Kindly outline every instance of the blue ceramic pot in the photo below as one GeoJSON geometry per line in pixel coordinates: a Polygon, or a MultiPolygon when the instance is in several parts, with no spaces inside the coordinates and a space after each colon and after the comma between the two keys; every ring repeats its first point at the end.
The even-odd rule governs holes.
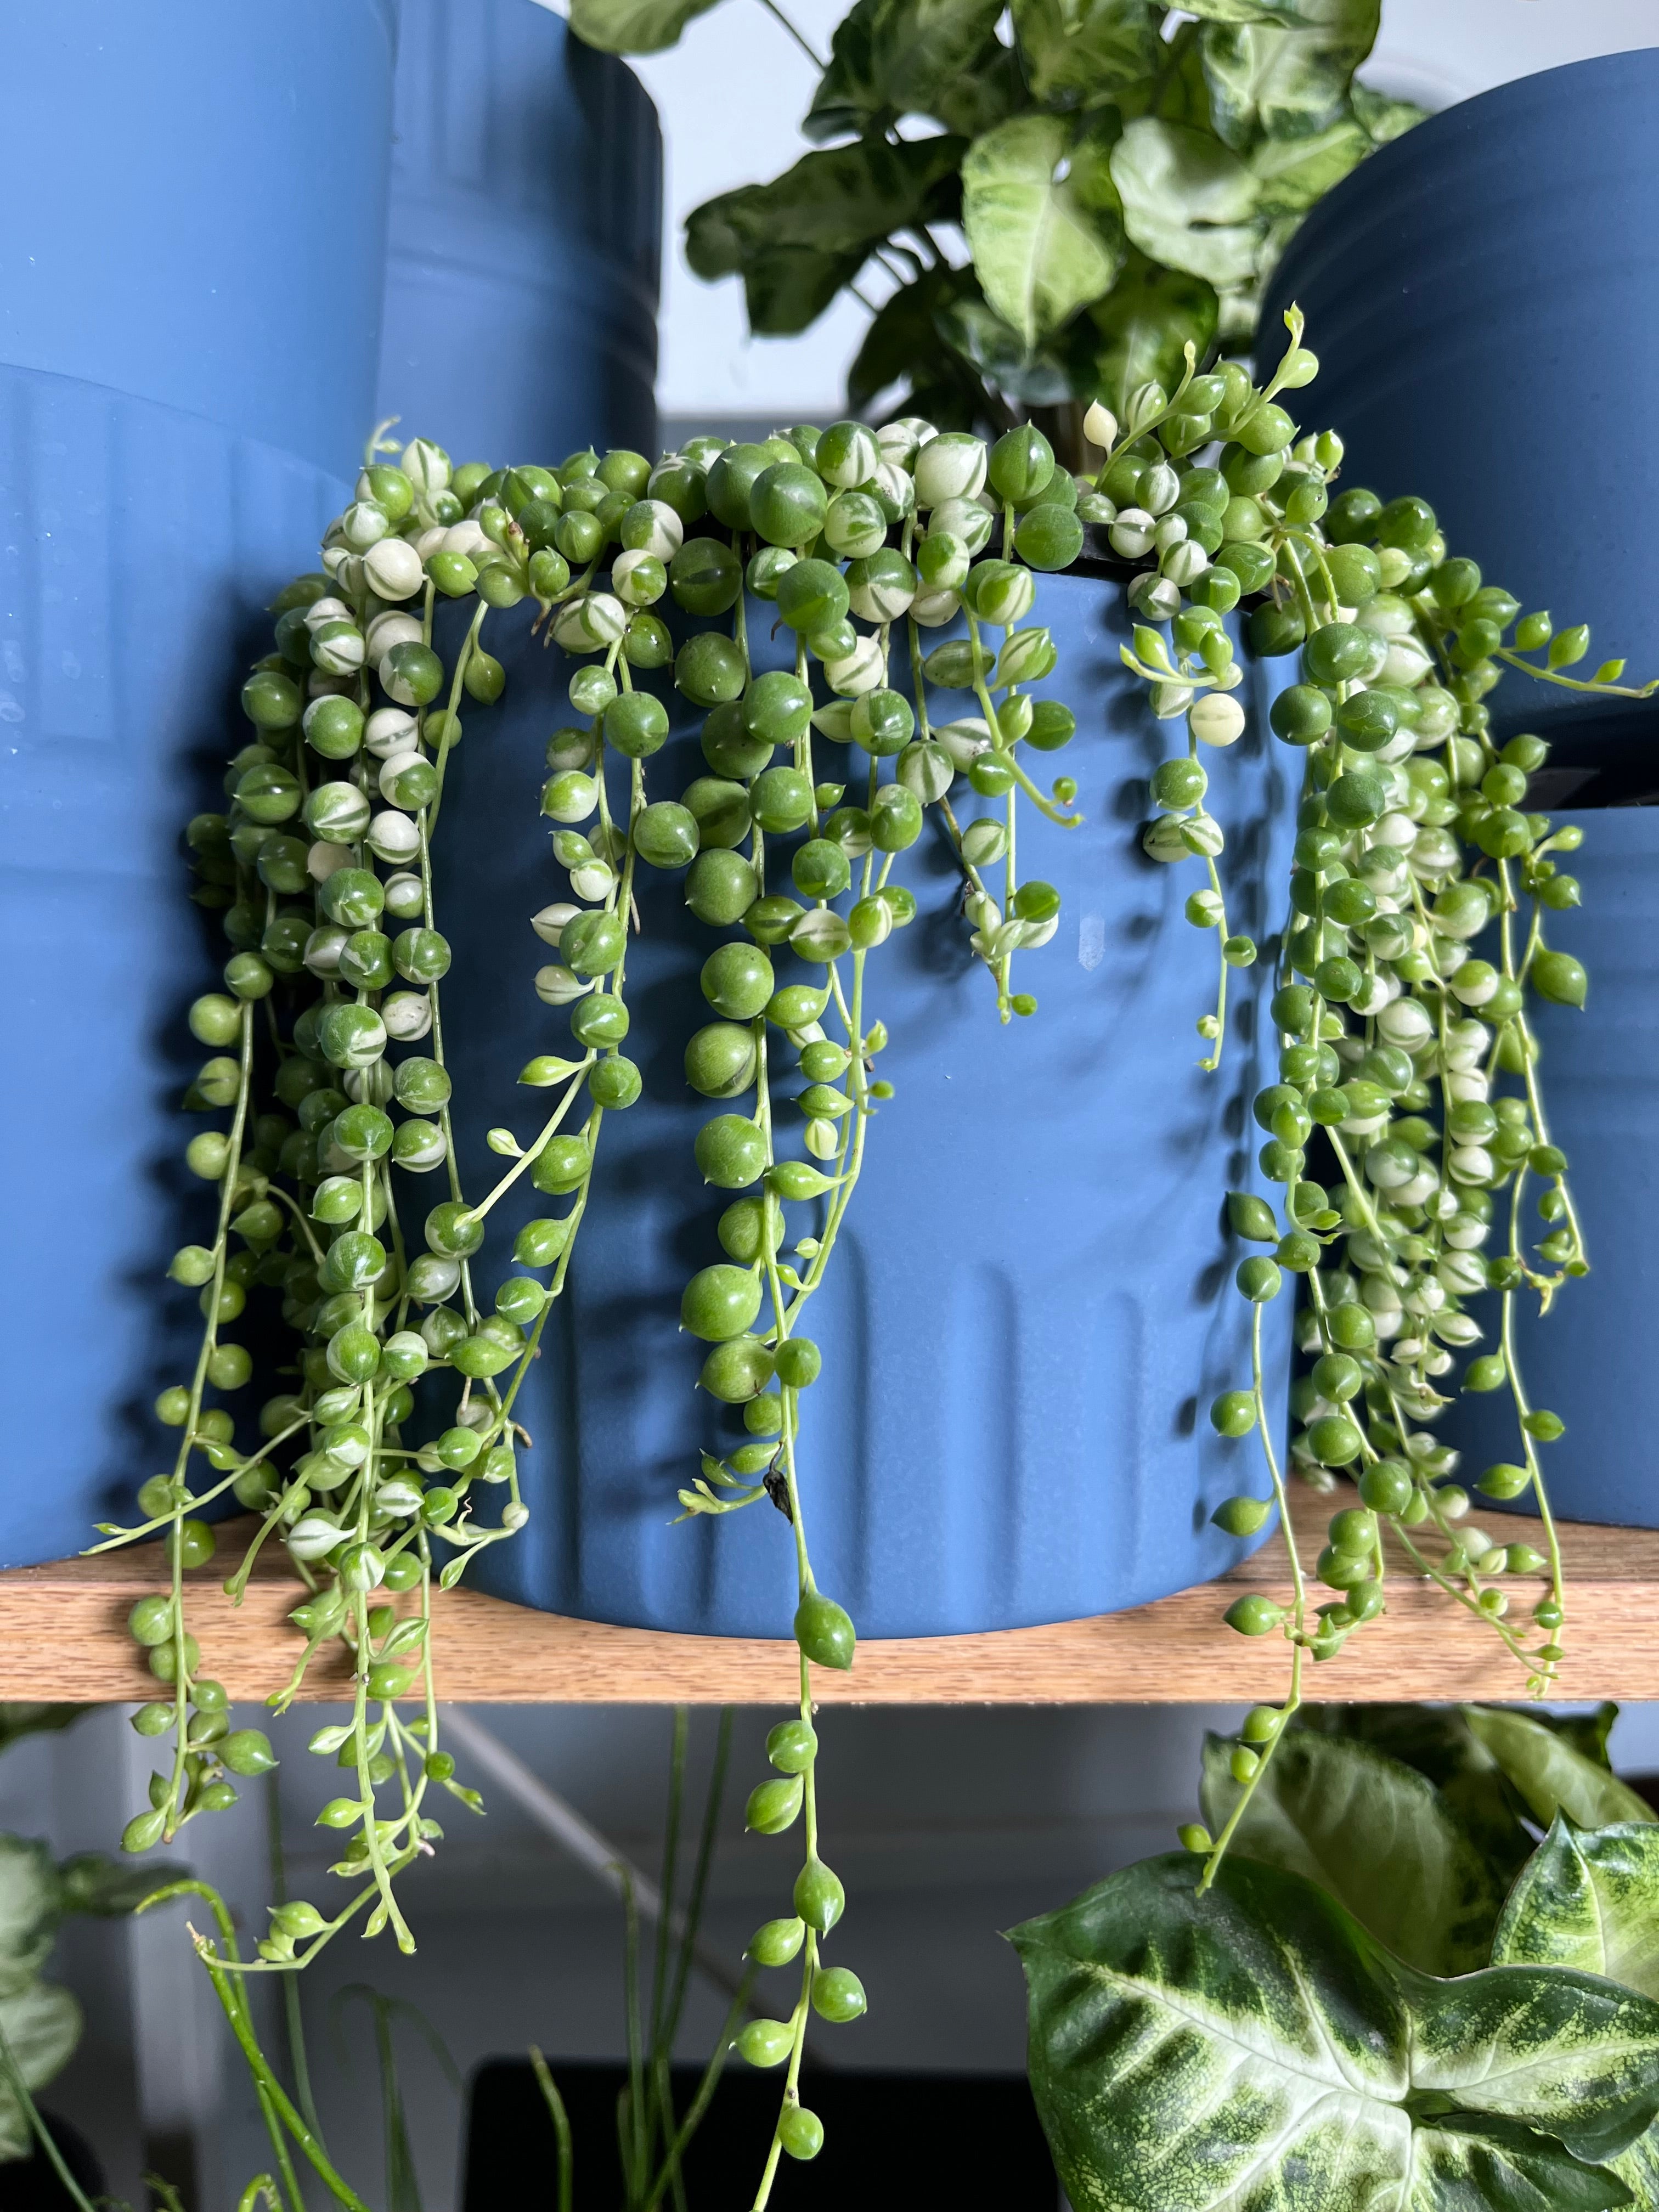
{"type": "MultiPolygon", "coordinates": [[[[1583,826],[1585,843],[1568,864],[1583,884],[1583,906],[1548,917],[1550,942],[1581,958],[1591,976],[1587,1011],[1538,1006],[1541,1084],[1552,1139],[1565,1151],[1592,1267],[1589,1277],[1565,1285],[1544,1317],[1530,1294],[1516,1298],[1518,1361],[1532,1404],[1557,1412],[1567,1426],[1565,1437],[1541,1451],[1553,1508],[1570,1517],[1632,1527],[1659,1528],[1659,1489],[1650,1465],[1650,1441],[1659,1424],[1659,1377],[1648,1335],[1648,1319],[1659,1298],[1659,975],[1652,949],[1659,939],[1659,810],[1630,806],[1560,817],[1583,826]]],[[[1490,1463],[1521,1461],[1521,1442],[1508,1393],[1459,1395],[1437,1428],[1465,1456],[1460,1479],[1473,1481],[1490,1463]]],[[[1495,1340],[1498,1302],[1489,1298],[1473,1309],[1495,1340]]],[[[1528,1204],[1528,1236],[1540,1233],[1528,1204]]]]}
{"type": "MultiPolygon", "coordinates": [[[[1650,521],[1659,494],[1659,454],[1640,429],[1651,415],[1653,362],[1659,343],[1659,48],[1583,61],[1504,85],[1437,115],[1370,157],[1317,205],[1292,240],[1273,281],[1261,325],[1263,360],[1278,360],[1285,306],[1299,302],[1322,368],[1295,410],[1309,428],[1334,426],[1347,443],[1342,483],[1427,498],[1442,520],[1450,547],[1559,624],[1590,622],[1596,645],[1585,667],[1617,653],[1641,676],[1659,672],[1659,544],[1650,521]]],[[[1659,789],[1650,762],[1653,708],[1578,701],[1572,693],[1510,675],[1489,701],[1501,736],[1535,728],[1554,744],[1553,798],[1604,802],[1659,789]]]]}
{"type": "MultiPolygon", "coordinates": [[[[1249,1100],[1262,1080],[1260,1012],[1272,961],[1233,977],[1234,1019],[1223,1073],[1201,1074],[1194,1021],[1213,998],[1215,945],[1182,916],[1193,872],[1152,864],[1139,847],[1149,772],[1168,746],[1117,661],[1127,629],[1116,586],[1070,577],[1039,586],[1083,731],[1065,755],[1086,824],[1067,833],[1024,812],[1020,849],[1065,899],[1055,939],[1018,963],[1039,1013],[1000,1027],[988,975],[968,955],[954,868],[931,830],[899,866],[921,911],[868,961],[866,1000],[894,1038],[879,1065],[897,1093],[872,1125],[862,1179],[807,1328],[824,1351],[824,1374],[803,1401],[802,1488],[817,1577],[872,1637],[988,1631],[1129,1607],[1222,1571],[1243,1550],[1208,1523],[1222,1496],[1263,1486],[1256,1445],[1220,1443],[1205,1415],[1212,1392],[1249,1381],[1248,1310],[1235,1291],[1221,1199],[1255,1171],[1249,1100]]],[[[712,1108],[686,1089],[681,1054],[701,1016],[696,975],[716,938],[685,913],[681,877],[640,871],[641,933],[629,957],[629,1053],[643,1067],[644,1097],[607,1121],[570,1283],[519,1402],[535,1444],[520,1455],[531,1522],[474,1571],[495,1594],[579,1616],[691,1632],[784,1636],[796,1601],[790,1532],[765,1502],[718,1522],[672,1524],[699,1451],[744,1440],[736,1416],[695,1389],[704,1348],[678,1329],[679,1293],[695,1269],[720,1257],[714,1225],[729,1195],[704,1188],[691,1141],[712,1108]]],[[[535,647],[514,654],[504,708],[470,718],[439,844],[439,909],[457,957],[443,997],[467,1188],[483,1186],[489,1126],[528,1127],[517,1068],[568,1034],[529,989],[541,957],[528,917],[564,890],[534,814],[553,671],[535,647]]],[[[1251,888],[1285,870],[1294,802],[1283,754],[1256,729],[1212,763],[1213,807],[1227,823],[1238,926],[1261,927],[1251,888]]],[[[650,787],[672,794],[702,769],[690,714],[682,710],[650,787]]],[[[1282,1431],[1291,1298],[1267,1310],[1275,1426],[1282,1431]]],[[[754,605],[751,635],[765,636],[772,611],[754,605]]],[[[785,1109],[781,1125],[798,1150],[799,1116],[785,1109]]]]}
{"type": "Polygon", "coordinates": [[[6,1],[0,8],[0,76],[7,88],[5,129],[0,135],[0,202],[9,211],[0,248],[0,362],[75,378],[185,411],[343,475],[352,470],[372,419],[391,118],[392,0],[169,0],[163,9],[125,9],[101,0],[6,1]]]}
{"type": "Polygon", "coordinates": [[[217,805],[245,641],[272,596],[348,495],[346,486],[306,462],[186,414],[70,379],[0,368],[0,1027],[10,1045],[0,1118],[9,1176],[7,1280],[0,1309],[0,1370],[9,1405],[27,1419],[33,1441],[0,1491],[0,1565],[35,1563],[80,1550],[98,1519],[131,1514],[134,1484],[172,1461],[178,1433],[155,1430],[148,1408],[162,1384],[187,1377],[201,1326],[193,1293],[161,1291],[173,1247],[202,1234],[216,1194],[185,1172],[181,1154],[198,1122],[178,1112],[185,1086],[206,1053],[188,1036],[183,1012],[229,953],[216,921],[191,906],[180,834],[192,811],[217,805]]]}
{"type": "Polygon", "coordinates": [[[656,316],[660,252],[661,148],[654,109],[631,70],[573,39],[564,21],[533,0],[399,0],[396,121],[380,389],[381,414],[401,416],[400,434],[435,437],[460,461],[549,462],[589,444],[655,451],[656,316]]]}

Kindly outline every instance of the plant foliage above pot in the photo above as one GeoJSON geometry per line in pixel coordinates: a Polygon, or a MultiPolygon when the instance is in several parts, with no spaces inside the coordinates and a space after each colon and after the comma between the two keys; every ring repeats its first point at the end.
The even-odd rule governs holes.
{"type": "MultiPolygon", "coordinates": [[[[1099,399],[1118,410],[1148,379],[1175,382],[1185,347],[1248,342],[1266,278],[1307,209],[1370,151],[1418,121],[1419,111],[1356,81],[1376,36],[1381,0],[1200,0],[1182,10],[1141,0],[858,0],[842,22],[802,128],[816,147],[774,181],[726,192],[695,210],[686,224],[686,256],[703,278],[740,275],[756,335],[802,331],[874,261],[890,286],[852,368],[848,397],[854,410],[902,383],[908,407],[944,426],[966,428],[1099,399]],[[954,264],[939,230],[958,224],[969,258],[954,264]],[[939,126],[931,137],[905,127],[918,118],[939,126]]],[[[669,46],[714,0],[574,0],[572,26],[586,42],[611,52],[647,53],[669,46]]]]}
{"type": "Polygon", "coordinates": [[[1289,1606],[1252,1593],[1228,1614],[1241,1633],[1281,1635],[1291,1668],[1285,1708],[1257,1707],[1226,1759],[1239,1795],[1176,1887],[1216,1883],[1318,1662],[1387,1613],[1383,1526],[1453,1601],[1487,1622],[1537,1692],[1555,1680],[1565,1603],[1539,1449],[1560,1425],[1528,1403],[1510,1345],[1474,1356],[1465,1386],[1511,1393],[1521,1455],[1483,1485],[1538,1499],[1550,1554],[1475,1539],[1450,1456],[1431,1437],[1442,1380],[1480,1337],[1462,1305],[1477,1287],[1553,1296],[1584,1263],[1561,1157],[1549,1144],[1528,1024],[1532,996],[1582,1006],[1583,972],[1544,936],[1570,841],[1522,806],[1538,741],[1492,748],[1484,698],[1507,665],[1560,682],[1584,641],[1528,616],[1446,545],[1425,502],[1331,489],[1340,438],[1302,431],[1285,404],[1317,372],[1292,314],[1291,349],[1264,390],[1235,364],[1136,389],[1123,424],[1096,409],[1099,477],[1079,482],[1029,424],[988,444],[916,419],[797,429],[754,447],[699,439],[654,465],[630,452],[501,469],[413,441],[393,465],[371,447],[353,503],[327,532],[322,565],[278,595],[271,645],[241,692],[254,734],[229,763],[226,808],[190,823],[200,904],[220,916],[230,957],[190,1021],[210,1053],[185,1104],[223,1117],[185,1148],[216,1204],[210,1241],[183,1246],[168,1270],[204,1317],[195,1366],[156,1401],[179,1444],[112,1544],[164,1533],[173,1585],[135,1607],[131,1627],[163,1691],[133,1725],[173,1749],[124,1841],[146,1850],[275,1763],[264,1734],[232,1726],[188,1626],[185,1577],[216,1548],[203,1509],[228,1492],[260,1519],[226,1593],[237,1601],[262,1546],[283,1547],[305,1590],[291,1617],[305,1640],[270,1702],[285,1709],[321,1650],[341,1646],[355,1705],[310,1747],[344,1771],[319,1823],[341,1837],[342,1904],[283,1904],[248,1963],[200,1941],[240,2037],[245,1972],[295,1971],[349,1927],[412,1943],[395,1880],[437,1839],[436,1790],[477,1807],[441,1744],[431,1609],[478,1553],[525,1528],[515,1400],[575,1261],[608,1120],[639,1099],[627,990],[639,870],[683,875],[690,911],[720,936],[683,1002],[699,1018],[684,1073],[714,1109],[695,1140],[703,1175],[732,1200],[681,1297],[681,1325],[708,1346],[704,1387],[739,1412],[743,1436],[680,1492],[686,1513],[718,1518],[771,1500],[796,1572],[799,1714],[775,1729],[746,1817],[757,1832],[805,1831],[789,1911],[757,1932],[751,1955],[798,1977],[786,2014],[744,2029],[744,2055],[785,2073],[769,2164],[817,2148],[798,2095],[806,2021],[862,2011],[857,1977],[825,1959],[847,1900],[821,1850],[811,1667],[854,1664],[854,1625],[811,1565],[817,1346],[801,1325],[830,1265],[882,1099],[881,950],[917,911],[901,868],[929,824],[961,879],[960,929],[993,1022],[1042,1019],[1032,992],[1060,902],[1033,862],[1073,825],[1074,782],[1042,765],[1075,734],[1072,711],[1030,692],[1057,656],[1037,614],[1042,577],[1093,552],[1139,618],[1122,657],[1182,740],[1153,776],[1146,853],[1202,872],[1186,915],[1216,943],[1216,997],[1196,1021],[1212,1070],[1226,1043],[1228,978],[1261,951],[1229,921],[1205,757],[1224,763],[1244,724],[1231,612],[1266,654],[1304,651],[1272,726],[1304,761],[1290,925],[1273,945],[1280,1079],[1257,1097],[1263,1176],[1284,1199],[1231,1194],[1235,1234],[1266,1246],[1237,1270],[1255,1333],[1253,1373],[1212,1410],[1222,1436],[1260,1438],[1270,1497],[1240,1492],[1217,1517],[1245,1536],[1279,1508],[1295,1589],[1289,1606]],[[531,808],[553,826],[537,997],[563,1021],[520,1078],[547,1102],[526,1132],[491,1131],[499,1180],[469,1197],[455,1147],[441,1002],[452,952],[434,904],[431,849],[462,725],[505,687],[485,629],[508,618],[546,627],[577,664],[531,808]],[[1364,1504],[1338,1510],[1313,1583],[1291,1529],[1261,1353],[1261,1315],[1300,1275],[1313,1367],[1291,1459],[1316,1486],[1357,1468],[1364,1504]],[[254,1297],[275,1306],[276,1389],[237,1437],[254,1353],[229,1332],[254,1297]],[[668,682],[703,714],[704,775],[662,788],[668,682]],[[793,667],[757,672],[748,644],[757,601],[793,641],[793,667]],[[1506,1581],[1548,1566],[1550,1583],[1520,1627],[1506,1581]],[[512,1269],[485,1266],[500,1208],[515,1220],[512,1269]],[[1528,1176],[1541,1185],[1546,1236],[1534,1250],[1520,1208],[1528,1176]],[[1499,1190],[1511,1206],[1506,1253],[1480,1258],[1499,1190]],[[707,623],[677,645],[661,613],[676,606],[707,623]],[[826,776],[827,746],[846,747],[858,781],[826,776]],[[963,827],[952,795],[1000,809],[963,827]],[[1497,958],[1475,959],[1471,941],[1495,921],[1497,958]],[[915,671],[913,699],[892,684],[895,653],[915,671]]]}
{"type": "MultiPolygon", "coordinates": [[[[1012,1931],[1028,1976],[1032,2082],[1067,2193],[1079,2206],[1266,2204],[1292,2175],[1307,2203],[1416,2212],[1588,2212],[1652,2202],[1659,2178],[1659,1828],[1646,1802],[1610,1772],[1605,1749],[1611,1706],[1587,1723],[1494,1708],[1331,1707],[1295,1729],[1207,1896],[1200,1893],[1191,1858],[1156,1858],[1110,1877],[1066,1907],[1012,1931]]],[[[1209,1740],[1202,1796],[1212,1820],[1236,1795],[1224,1742],[1209,1740]]]]}

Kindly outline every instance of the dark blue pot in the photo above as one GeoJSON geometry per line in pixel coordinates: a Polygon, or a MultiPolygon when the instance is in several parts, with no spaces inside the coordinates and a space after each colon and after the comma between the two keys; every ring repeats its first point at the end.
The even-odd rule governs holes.
{"type": "MultiPolygon", "coordinates": [[[[1343,483],[1370,485],[1385,498],[1415,492],[1436,507],[1451,548],[1560,626],[1590,622],[1595,641],[1581,674],[1607,655],[1627,655],[1635,678],[1659,672],[1659,452],[1647,435],[1659,326],[1659,48],[1583,61],[1502,86],[1434,117],[1376,154],[1318,204],[1292,240],[1272,283],[1261,324],[1264,360],[1279,356],[1284,307],[1298,301],[1322,369],[1295,408],[1308,428],[1335,427],[1347,444],[1343,483]]],[[[1559,798],[1619,799],[1659,789],[1650,760],[1654,707],[1582,702],[1571,692],[1511,674],[1489,701],[1500,734],[1534,728],[1553,740],[1559,798]]]]}
{"type": "Polygon", "coordinates": [[[0,1565],[36,1563],[82,1549],[98,1519],[131,1515],[134,1484],[172,1461],[177,1431],[157,1431],[148,1409],[161,1386],[188,1376],[201,1324],[192,1294],[164,1285],[171,1250],[209,1228],[216,1194],[184,1170],[182,1150],[200,1121],[179,1115],[179,1100],[205,1052],[188,1036],[183,1011],[228,954],[216,922],[191,907],[180,833],[192,811],[223,803],[218,779],[232,739],[234,689],[263,609],[347,495],[347,487],[303,460],[185,414],[76,380],[5,368],[0,384],[0,941],[5,944],[0,1022],[10,1046],[0,1118],[10,1176],[0,1364],[8,1404],[26,1413],[32,1441],[0,1488],[0,1565]]]}
{"type": "MultiPolygon", "coordinates": [[[[1591,1274],[1564,1286],[1545,1317],[1530,1294],[1517,1298],[1517,1358],[1531,1403],[1559,1413],[1567,1433],[1541,1453],[1553,1508],[1571,1518],[1642,1528],[1659,1527],[1659,1489],[1651,1468],[1651,1440],[1659,1426],[1659,1365],[1653,1358],[1647,1319],[1659,1304],[1659,811],[1629,806],[1562,817],[1583,826],[1585,843],[1568,864],[1583,884],[1583,908],[1549,916],[1551,942],[1578,956],[1591,976],[1586,1012],[1543,1006],[1536,1010],[1541,1081],[1551,1137],[1568,1155],[1570,1182],[1589,1249],[1591,1274]]],[[[1440,1434],[1465,1455],[1460,1479],[1471,1481],[1494,1461],[1520,1462],[1521,1443],[1508,1393],[1459,1395],[1439,1425],[1440,1434]]],[[[1474,1310],[1494,1340],[1499,1321],[1496,1300],[1480,1301],[1474,1310]]],[[[1529,1205],[1528,1236],[1539,1233],[1529,1205]]]]}
{"type": "MultiPolygon", "coordinates": [[[[815,1571],[868,1636],[937,1634],[1011,1627],[1129,1607],[1223,1571],[1243,1551],[1208,1524],[1221,1497],[1264,1487],[1256,1444],[1222,1444],[1205,1415],[1212,1392],[1249,1381],[1248,1310],[1232,1288],[1222,1194],[1254,1172],[1249,1099],[1262,1080],[1257,1018],[1272,961],[1233,977],[1235,1016],[1223,1073],[1200,1073],[1194,1021],[1212,998],[1214,942],[1182,919],[1194,873],[1149,862],[1139,846],[1149,771],[1168,746],[1117,661],[1126,627],[1116,587],[1086,579],[1047,579],[1039,589],[1084,732],[1065,755],[1087,823],[1068,833],[1023,814],[1022,852],[1064,896],[1059,935],[1018,963],[1038,1015],[1000,1027],[988,978],[966,951],[956,874],[932,832],[899,865],[922,910],[867,963],[866,1006],[893,1034],[879,1067],[897,1089],[872,1126],[863,1176],[807,1328],[824,1350],[824,1375],[803,1401],[802,1484],[815,1571]]],[[[796,1601],[790,1532],[764,1501],[724,1520],[671,1525],[699,1450],[743,1441],[737,1417],[695,1389],[703,1347],[678,1329],[678,1297],[690,1274],[720,1255],[714,1225],[728,1195],[704,1188],[691,1156],[694,1134],[712,1108],[685,1088],[681,1054],[700,1017],[696,975],[715,939],[684,912],[681,878],[641,870],[641,933],[629,956],[630,1044],[646,1081],[641,1103],[608,1119],[568,1288],[519,1402],[535,1445],[520,1455],[531,1522],[474,1571],[495,1594],[578,1616],[694,1632],[784,1636],[796,1601]]],[[[551,672],[536,647],[517,651],[504,708],[471,717],[439,842],[440,915],[457,954],[443,1000],[468,1190],[483,1188],[490,1124],[530,1130],[517,1068],[568,1035],[530,990],[539,953],[528,916],[564,890],[535,817],[551,672]]],[[[1214,809],[1228,823],[1238,927],[1261,927],[1252,887],[1286,868],[1293,800],[1285,765],[1256,732],[1211,763],[1214,809]]],[[[701,769],[684,713],[650,787],[672,793],[701,769]]],[[[1281,1433],[1291,1300],[1267,1309],[1268,1372],[1281,1433]]],[[[493,1289],[507,1251],[499,1235],[481,1277],[493,1289]]],[[[765,636],[771,610],[753,607],[753,635],[765,636]]]]}
{"type": "Polygon", "coordinates": [[[661,148],[654,109],[631,70],[571,37],[563,21],[532,0],[399,0],[394,154],[380,389],[381,414],[401,416],[400,434],[434,436],[462,460],[552,462],[588,444],[655,451],[656,319],[660,252],[661,148]]]}
{"type": "Polygon", "coordinates": [[[339,473],[351,470],[371,422],[389,144],[393,32],[390,0],[175,0],[155,10],[111,6],[106,0],[9,1],[0,11],[0,76],[7,88],[5,128],[0,134],[0,203],[9,211],[0,249],[0,362],[71,377],[181,410],[339,473]]]}

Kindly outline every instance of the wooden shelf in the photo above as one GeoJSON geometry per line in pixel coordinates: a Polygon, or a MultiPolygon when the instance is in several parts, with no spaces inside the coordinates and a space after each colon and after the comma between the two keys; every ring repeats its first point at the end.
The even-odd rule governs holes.
{"type": "MultiPolygon", "coordinates": [[[[1282,1549],[1275,1538],[1232,1575],[1127,1613],[979,1636],[862,1642],[849,1675],[815,1669],[816,1692],[825,1704],[1230,1702],[1280,1695],[1286,1657],[1279,1638],[1244,1639],[1224,1626],[1222,1609],[1242,1588],[1285,1593],[1282,1549]]],[[[442,1696],[460,1702],[785,1704],[791,1697],[795,1655],[789,1643],[696,1638],[607,1626],[524,1609],[462,1588],[436,1606],[435,1658],[442,1696]]],[[[167,1583],[158,1546],[150,1546],[0,1574],[0,1698],[111,1702],[143,1699],[155,1686],[122,1624],[135,1599],[167,1583]]],[[[1659,1533],[1571,1524],[1563,1531],[1569,1583],[1564,1698],[1647,1698],[1659,1691],[1659,1533]]],[[[1524,1680],[1489,1628],[1403,1571],[1391,1580],[1389,1619],[1366,1632],[1359,1653],[1309,1670],[1309,1693],[1320,1698],[1513,1698],[1524,1695],[1524,1680]]],[[[297,1591],[279,1559],[255,1572],[241,1608],[234,1613],[215,1586],[237,1551],[234,1527],[224,1530],[218,1560],[186,1578],[198,1594],[190,1611],[204,1665],[237,1699],[260,1701],[287,1678],[302,1641],[285,1617],[297,1591]]],[[[1302,1493],[1295,1507],[1311,1560],[1334,1500],[1302,1493]]],[[[314,1666],[304,1694],[313,1700],[342,1696],[343,1674],[314,1666]]],[[[1540,1589],[1520,1577],[1510,1585],[1522,1620],[1540,1589]]]]}

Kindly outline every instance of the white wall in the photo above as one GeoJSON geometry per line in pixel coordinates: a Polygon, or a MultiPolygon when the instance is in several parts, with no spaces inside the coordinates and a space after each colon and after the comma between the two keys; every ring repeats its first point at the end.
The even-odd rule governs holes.
{"type": "MultiPolygon", "coordinates": [[[[714,193],[775,176],[805,149],[798,128],[816,82],[811,64],[759,0],[726,0],[690,26],[677,49],[634,64],[658,106],[665,136],[666,210],[659,406],[666,417],[738,415],[822,421],[841,411],[845,368],[858,347],[866,319],[856,303],[843,298],[811,331],[792,340],[749,338],[738,279],[706,286],[684,266],[680,241],[684,216],[714,193]]],[[[1367,76],[1382,88],[1438,108],[1510,79],[1594,55],[1659,45],[1659,0],[1383,0],[1383,30],[1367,76]]],[[[820,55],[843,9],[836,0],[781,0],[820,55]]]]}

